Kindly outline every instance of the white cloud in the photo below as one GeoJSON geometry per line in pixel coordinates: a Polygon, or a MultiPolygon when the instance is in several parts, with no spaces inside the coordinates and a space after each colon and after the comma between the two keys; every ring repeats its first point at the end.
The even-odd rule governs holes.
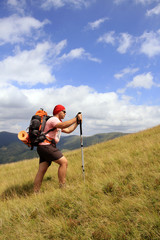
{"type": "Polygon", "coordinates": [[[98,38],[97,42],[100,43],[111,44],[115,47],[117,47],[117,51],[121,54],[124,54],[128,52],[129,51],[133,54],[137,53],[138,54],[142,54],[142,53],[149,57],[153,57],[157,55],[160,55],[160,29],[159,29],[156,31],[144,32],[143,34],[137,37],[134,36],[127,33],[123,33],[117,34],[113,31],[108,32],[98,38]]]}
{"type": "Polygon", "coordinates": [[[48,58],[49,52],[51,51],[52,47],[48,42],[44,42],[46,43],[38,44],[35,49],[28,51],[20,51],[14,56],[10,56],[0,62],[0,81],[5,82],[9,82],[14,81],[20,84],[24,84],[32,86],[38,83],[48,84],[49,83],[55,81],[54,75],[53,77],[51,73],[51,68],[46,62],[48,58]]]}
{"type": "Polygon", "coordinates": [[[140,88],[150,89],[154,84],[153,77],[151,73],[149,72],[150,73],[138,75],[133,78],[133,82],[132,80],[130,83],[128,83],[127,87],[140,88]]]}
{"type": "MultiPolygon", "coordinates": [[[[151,4],[157,2],[159,2],[159,0],[133,0],[132,2],[135,4],[139,4],[146,5],[151,4]]],[[[114,0],[115,5],[116,4],[120,4],[124,2],[130,2],[130,0],[114,0]]]]}
{"type": "Polygon", "coordinates": [[[41,6],[42,8],[47,10],[53,7],[56,8],[60,8],[66,6],[66,5],[76,8],[88,7],[94,0],[43,0],[43,2],[41,6]]]}
{"type": "Polygon", "coordinates": [[[52,49],[52,53],[56,56],[58,56],[61,52],[67,45],[67,40],[66,39],[61,41],[57,44],[54,44],[54,47],[52,49]]]}
{"type": "Polygon", "coordinates": [[[24,10],[26,6],[26,1],[24,0],[7,0],[7,3],[10,8],[15,11],[16,11],[21,14],[24,14],[24,10]]]}
{"type": "Polygon", "coordinates": [[[88,60],[100,63],[101,61],[100,59],[92,57],[90,53],[88,53],[82,48],[75,48],[77,49],[73,49],[67,54],[63,54],[58,60],[58,62],[68,61],[68,60],[70,61],[74,59],[88,59],[88,60]]]}
{"type": "Polygon", "coordinates": [[[45,0],[44,2],[43,0],[42,7],[42,8],[47,9],[51,7],[59,8],[64,6],[65,4],[63,0],[45,0]]]}
{"type": "MultiPolygon", "coordinates": [[[[131,81],[123,88],[117,90],[117,93],[122,94],[124,94],[128,87],[129,88],[139,88],[150,89],[154,86],[156,87],[160,87],[160,85],[154,82],[152,73],[148,72],[149,73],[140,74],[135,76],[132,81],[131,81]]],[[[124,76],[126,74],[128,74],[128,69],[123,69],[125,70],[120,73],[121,74],[116,74],[115,77],[120,78],[124,76]]],[[[140,69],[133,69],[133,72],[132,73],[134,73],[140,69]]],[[[131,72],[129,73],[131,74],[131,72]]]]}
{"type": "Polygon", "coordinates": [[[89,22],[87,28],[93,30],[98,29],[102,23],[103,23],[107,20],[108,20],[107,16],[106,18],[101,18],[93,22],[89,22]]]}
{"type": "Polygon", "coordinates": [[[79,48],[71,50],[68,54],[64,54],[61,58],[61,60],[65,60],[68,59],[69,60],[82,58],[84,56],[85,52],[86,51],[82,48],[79,48]]]}
{"type": "Polygon", "coordinates": [[[125,87],[123,88],[121,88],[116,91],[116,92],[120,94],[124,94],[127,88],[125,87]]]}
{"type": "Polygon", "coordinates": [[[15,87],[10,84],[0,83],[0,93],[1,91],[0,98],[0,131],[18,132],[22,127],[23,124],[27,118],[27,113],[31,107],[31,103],[28,98],[24,95],[22,91],[16,87],[15,87]]]}
{"type": "Polygon", "coordinates": [[[83,48],[72,49],[69,53],[66,53],[61,56],[60,55],[62,51],[67,45],[67,40],[63,40],[56,44],[52,44],[48,42],[40,43],[33,49],[27,51],[27,50],[22,51],[18,49],[17,53],[13,56],[10,56],[1,61],[0,62],[0,82],[4,82],[8,83],[15,82],[21,85],[33,86],[39,83],[48,84],[54,82],[55,78],[52,72],[56,67],[56,66],[61,64],[67,61],[72,61],[76,59],[87,59],[87,60],[100,63],[101,61],[100,59],[94,58],[91,54],[86,52],[83,48]]]}
{"type": "Polygon", "coordinates": [[[26,40],[26,37],[30,37],[30,35],[33,39],[32,31],[41,29],[44,25],[49,23],[49,21],[47,20],[45,20],[42,22],[32,17],[21,17],[16,15],[12,15],[12,16],[5,18],[0,18],[0,45],[7,43],[12,43],[12,44],[16,43],[23,42],[26,40]]]}
{"type": "Polygon", "coordinates": [[[154,3],[160,1],[158,0],[135,0],[133,1],[137,4],[141,3],[140,4],[146,5],[154,3]]]}
{"type": "MultiPolygon", "coordinates": [[[[129,98],[125,96],[120,97],[114,92],[99,93],[87,86],[81,86],[77,87],[71,86],[65,86],[61,88],[31,89],[28,90],[24,89],[20,89],[10,86],[2,87],[3,95],[0,99],[0,130],[2,131],[6,130],[16,132],[24,130],[28,127],[31,116],[42,106],[50,115],[53,109],[56,104],[63,104],[67,110],[66,120],[75,116],[77,112],[82,111],[84,119],[83,124],[84,135],[92,135],[96,133],[116,131],[129,132],[133,132],[157,125],[159,124],[160,112],[160,107],[156,106],[139,106],[131,104],[129,98]]],[[[79,129],[77,129],[77,134],[79,134],[79,129]]]]}
{"type": "Polygon", "coordinates": [[[131,46],[133,42],[133,38],[130,34],[126,33],[120,33],[120,35],[118,36],[116,36],[114,31],[109,31],[111,32],[108,32],[98,38],[97,42],[103,42],[107,44],[112,44],[113,46],[117,44],[118,45],[119,45],[117,49],[118,52],[122,54],[126,53],[127,51],[131,46]]]}
{"type": "Polygon", "coordinates": [[[147,11],[146,15],[149,16],[155,15],[159,15],[160,13],[160,4],[157,5],[157,6],[147,11]]]}
{"type": "Polygon", "coordinates": [[[104,42],[105,43],[114,45],[115,41],[115,35],[114,37],[115,32],[113,31],[109,31],[111,32],[108,32],[98,38],[97,42],[104,42]]]}
{"type": "Polygon", "coordinates": [[[127,0],[114,0],[114,3],[117,4],[117,5],[122,3],[126,1],[127,0]]]}
{"type": "Polygon", "coordinates": [[[103,42],[107,44],[118,45],[117,51],[122,54],[126,53],[127,51],[131,46],[133,42],[133,38],[130,34],[126,33],[121,33],[118,35],[116,35],[114,31],[109,31],[111,32],[108,32],[98,38],[97,42],[103,42]]]}
{"type": "MultiPolygon", "coordinates": [[[[10,84],[6,84],[2,83],[0,85],[0,92],[1,90],[0,99],[1,107],[6,108],[6,111],[10,112],[10,109],[15,108],[15,109],[22,108],[22,109],[28,105],[30,103],[27,98],[23,93],[23,92],[16,87],[10,84]]],[[[1,116],[2,118],[4,117],[2,116],[1,116]]],[[[16,115],[15,116],[16,118],[16,115]]]]}
{"type": "Polygon", "coordinates": [[[118,73],[113,76],[117,79],[123,78],[125,75],[129,74],[130,75],[135,73],[140,69],[138,68],[125,68],[118,73]]]}
{"type": "MultiPolygon", "coordinates": [[[[160,1],[158,0],[133,0],[132,3],[134,4],[138,4],[136,5],[140,4],[145,7],[148,5],[148,6],[152,4],[152,5],[158,3],[156,6],[146,11],[146,16],[148,16],[159,15],[160,13],[160,3],[159,3],[160,1]]],[[[130,2],[129,0],[114,0],[114,3],[118,5],[119,5],[123,3],[127,2],[131,3],[130,2]]]]}
{"type": "Polygon", "coordinates": [[[141,36],[140,36],[139,40],[142,41],[141,47],[140,48],[140,52],[143,53],[149,57],[152,57],[160,54],[160,29],[156,32],[143,32],[145,33],[141,36]]]}
{"type": "Polygon", "coordinates": [[[131,45],[133,40],[132,41],[132,36],[130,34],[126,33],[121,33],[121,35],[119,41],[119,47],[117,49],[118,52],[122,54],[126,53],[126,52],[131,45]]]}

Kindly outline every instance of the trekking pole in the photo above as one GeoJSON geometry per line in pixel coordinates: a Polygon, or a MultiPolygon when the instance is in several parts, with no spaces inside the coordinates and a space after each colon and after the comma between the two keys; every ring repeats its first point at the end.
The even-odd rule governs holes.
{"type": "Polygon", "coordinates": [[[82,123],[80,120],[80,130],[81,144],[81,150],[82,164],[82,170],[84,182],[85,182],[85,175],[84,162],[83,149],[83,142],[82,129],[82,123]]]}

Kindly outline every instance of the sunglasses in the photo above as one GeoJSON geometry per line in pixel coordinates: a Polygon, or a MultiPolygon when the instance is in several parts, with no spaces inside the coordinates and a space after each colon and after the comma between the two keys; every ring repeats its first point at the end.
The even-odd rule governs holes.
{"type": "Polygon", "coordinates": [[[66,111],[65,110],[61,110],[64,111],[62,112],[66,114],[66,111]]]}

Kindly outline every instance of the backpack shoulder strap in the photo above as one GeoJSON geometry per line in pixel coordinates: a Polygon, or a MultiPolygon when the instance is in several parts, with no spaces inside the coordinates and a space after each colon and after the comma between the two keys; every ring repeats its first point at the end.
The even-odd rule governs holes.
{"type": "Polygon", "coordinates": [[[53,131],[57,128],[53,128],[49,129],[46,133],[45,131],[45,135],[52,131],[53,131]]]}
{"type": "MultiPolygon", "coordinates": [[[[45,135],[52,131],[54,131],[56,128],[55,127],[48,130],[48,131],[44,133],[45,135]]],[[[45,121],[44,126],[46,122],[46,121],[52,116],[44,116],[44,123],[45,121]]],[[[44,131],[44,127],[43,130],[41,131],[44,131]]],[[[43,126],[43,123],[42,124],[43,126]]]]}
{"type": "Polygon", "coordinates": [[[45,131],[44,130],[47,119],[47,116],[43,116],[43,118],[41,128],[41,132],[45,131]]]}

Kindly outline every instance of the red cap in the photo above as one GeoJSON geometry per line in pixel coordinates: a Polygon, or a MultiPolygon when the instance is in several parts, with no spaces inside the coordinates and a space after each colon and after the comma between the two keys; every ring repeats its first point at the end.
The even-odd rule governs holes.
{"type": "Polygon", "coordinates": [[[53,110],[53,115],[55,115],[59,113],[61,111],[65,110],[65,107],[61,105],[56,105],[54,109],[53,110]]]}

